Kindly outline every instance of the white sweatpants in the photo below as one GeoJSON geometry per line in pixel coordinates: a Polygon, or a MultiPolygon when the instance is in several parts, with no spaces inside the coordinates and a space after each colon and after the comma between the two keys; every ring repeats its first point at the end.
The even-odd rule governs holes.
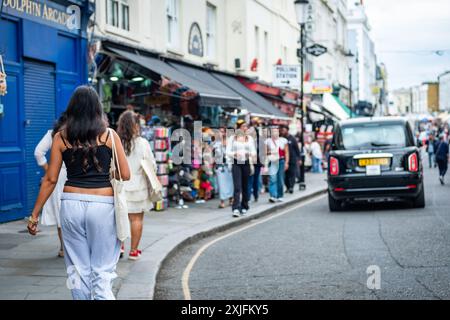
{"type": "Polygon", "coordinates": [[[115,221],[114,202],[113,197],[68,193],[63,193],[61,199],[61,210],[60,215],[65,254],[64,258],[68,275],[67,285],[71,291],[74,300],[115,300],[112,290],[112,282],[117,276],[115,272],[120,255],[120,242],[117,238],[115,221]]]}

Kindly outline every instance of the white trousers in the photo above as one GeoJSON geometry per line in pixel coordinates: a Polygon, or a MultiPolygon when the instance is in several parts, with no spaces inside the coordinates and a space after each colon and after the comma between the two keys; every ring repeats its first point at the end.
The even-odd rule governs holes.
{"type": "Polygon", "coordinates": [[[120,242],[117,238],[113,197],[68,193],[63,193],[61,199],[61,210],[60,215],[65,254],[64,258],[68,275],[67,285],[71,291],[74,300],[115,300],[112,290],[112,282],[117,276],[115,272],[120,255],[120,242]]]}

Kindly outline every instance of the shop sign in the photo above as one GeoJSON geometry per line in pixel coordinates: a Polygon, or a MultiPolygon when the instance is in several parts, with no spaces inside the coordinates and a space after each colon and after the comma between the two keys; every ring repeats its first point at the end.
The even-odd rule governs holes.
{"type": "Polygon", "coordinates": [[[38,22],[58,27],[58,28],[72,31],[80,29],[81,25],[81,12],[80,7],[76,5],[72,5],[65,7],[52,2],[41,0],[0,0],[3,1],[3,12],[38,22]]]}
{"type": "Polygon", "coordinates": [[[332,84],[326,81],[314,81],[312,85],[311,93],[314,94],[320,94],[329,93],[333,93],[333,89],[332,84]]]}
{"type": "Polygon", "coordinates": [[[145,100],[145,104],[150,105],[166,105],[171,103],[171,99],[170,96],[160,95],[162,96],[149,96],[145,97],[144,102],[145,100]]]}
{"type": "Polygon", "coordinates": [[[327,48],[319,44],[315,44],[311,46],[307,48],[306,47],[306,52],[316,57],[318,57],[326,53],[327,52],[327,48]]]}
{"type": "Polygon", "coordinates": [[[193,23],[190,30],[189,36],[189,40],[188,49],[189,53],[196,56],[203,57],[204,55],[204,51],[202,35],[200,27],[197,23],[193,23]]]}
{"type": "Polygon", "coordinates": [[[282,87],[299,88],[301,80],[300,71],[300,65],[274,65],[274,77],[273,86],[278,87],[282,87]]]}

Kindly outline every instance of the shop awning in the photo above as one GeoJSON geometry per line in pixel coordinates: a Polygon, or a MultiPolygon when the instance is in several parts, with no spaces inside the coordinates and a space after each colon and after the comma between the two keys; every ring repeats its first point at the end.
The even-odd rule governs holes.
{"type": "Polygon", "coordinates": [[[175,62],[169,62],[167,63],[177,70],[190,78],[203,83],[209,87],[221,92],[227,96],[233,99],[241,101],[240,107],[242,104],[242,99],[239,94],[238,94],[227,86],[225,85],[212,75],[212,73],[204,69],[193,67],[179,63],[175,62]]]}
{"type": "Polygon", "coordinates": [[[227,86],[242,97],[242,107],[248,110],[252,114],[256,116],[265,117],[276,119],[286,119],[293,120],[290,118],[270,102],[261,96],[257,93],[249,89],[244,85],[240,81],[234,77],[229,75],[218,73],[212,73],[213,76],[225,85],[227,86]]]}
{"type": "Polygon", "coordinates": [[[231,95],[213,87],[202,81],[201,81],[194,77],[189,76],[163,61],[146,55],[141,55],[136,51],[135,53],[115,48],[108,47],[108,50],[128,60],[136,63],[154,72],[179,83],[197,92],[200,98],[199,103],[202,106],[218,106],[239,108],[241,105],[241,99],[236,95],[231,95]]]}
{"type": "Polygon", "coordinates": [[[324,93],[323,96],[323,105],[324,109],[325,109],[334,115],[340,120],[345,120],[351,117],[351,113],[349,114],[342,106],[332,94],[328,93],[324,93]]]}

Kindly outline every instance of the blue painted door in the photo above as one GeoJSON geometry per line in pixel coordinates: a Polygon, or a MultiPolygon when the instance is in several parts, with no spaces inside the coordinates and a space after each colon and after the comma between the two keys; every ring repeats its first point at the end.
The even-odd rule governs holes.
{"type": "Polygon", "coordinates": [[[26,215],[25,200],[25,191],[23,181],[25,176],[24,151],[22,140],[22,130],[23,126],[22,122],[21,97],[21,81],[20,66],[14,66],[6,65],[8,93],[4,97],[0,97],[0,102],[4,107],[4,113],[0,117],[0,223],[7,221],[20,219],[26,215]]]}
{"type": "Polygon", "coordinates": [[[3,105],[4,111],[0,116],[0,223],[7,221],[20,219],[26,216],[25,175],[25,168],[23,126],[23,93],[22,82],[23,78],[20,54],[19,35],[19,21],[2,18],[0,21],[0,52],[3,58],[7,75],[7,89],[8,93],[4,96],[0,97],[0,103],[3,105]]]}
{"type": "Polygon", "coordinates": [[[39,191],[40,183],[43,173],[42,169],[37,164],[34,157],[34,151],[36,146],[48,130],[52,129],[56,116],[55,70],[54,65],[46,63],[30,60],[24,60],[24,92],[25,126],[25,155],[26,169],[27,211],[31,212],[39,191]]]}

